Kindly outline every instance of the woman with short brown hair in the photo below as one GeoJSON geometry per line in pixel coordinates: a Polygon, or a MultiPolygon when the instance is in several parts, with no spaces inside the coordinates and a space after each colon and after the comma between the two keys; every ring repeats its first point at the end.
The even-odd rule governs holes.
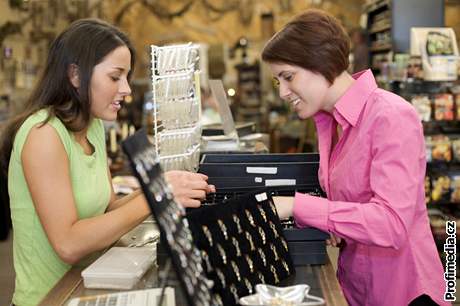
{"type": "Polygon", "coordinates": [[[369,69],[352,76],[348,74],[349,38],[339,22],[327,13],[316,10],[309,10],[297,16],[272,37],[263,50],[262,59],[268,63],[279,86],[280,97],[291,104],[301,119],[313,117],[317,127],[320,158],[319,180],[328,199],[298,193],[293,197],[275,197],[275,203],[281,219],[292,215],[299,226],[312,226],[331,233],[329,243],[340,248],[337,274],[349,305],[446,305],[443,296],[444,291],[443,270],[430,229],[425,202],[424,181],[426,164],[423,131],[420,121],[413,107],[400,97],[377,87],[373,74],[369,69]]]}

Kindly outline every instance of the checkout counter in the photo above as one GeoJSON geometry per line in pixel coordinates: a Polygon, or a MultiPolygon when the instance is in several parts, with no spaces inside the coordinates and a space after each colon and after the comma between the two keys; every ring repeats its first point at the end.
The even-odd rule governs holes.
{"type": "MultiPolygon", "coordinates": [[[[332,306],[342,306],[347,304],[339,284],[337,280],[335,272],[328,257],[325,265],[304,265],[296,266],[296,270],[295,274],[284,280],[281,285],[286,286],[297,284],[307,284],[311,287],[310,294],[321,297],[326,301],[325,305],[332,306]]],[[[81,273],[89,263],[87,261],[86,264],[78,265],[69,270],[40,303],[40,306],[66,305],[69,300],[73,298],[90,296],[99,294],[114,293],[118,290],[96,289],[86,289],[83,284],[81,273]]],[[[137,244],[142,244],[144,237],[151,237],[159,233],[154,222],[150,221],[146,221],[122,237],[115,246],[125,246],[137,244]]],[[[159,267],[154,263],[132,290],[136,290],[160,287],[159,270],[163,267],[159,267]]],[[[171,271],[171,275],[167,286],[175,288],[175,298],[177,306],[187,305],[173,271],[171,271]]]]}

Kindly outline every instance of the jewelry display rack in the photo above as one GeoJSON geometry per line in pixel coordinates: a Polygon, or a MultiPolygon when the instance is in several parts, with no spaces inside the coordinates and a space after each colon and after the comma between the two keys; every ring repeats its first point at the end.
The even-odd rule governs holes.
{"type": "Polygon", "coordinates": [[[253,294],[256,284],[267,284],[276,285],[294,272],[294,266],[289,253],[289,246],[283,235],[283,231],[272,198],[265,192],[247,194],[220,204],[189,210],[187,215],[195,244],[201,251],[201,256],[206,274],[214,283],[213,292],[222,299],[224,305],[237,305],[239,298],[253,294]]]}
{"type": "MultiPolygon", "coordinates": [[[[149,142],[145,130],[141,129],[122,143],[122,147],[130,162],[134,174],[138,179],[152,214],[157,223],[161,235],[166,238],[165,248],[173,268],[176,274],[189,306],[195,306],[224,305],[220,297],[212,292],[213,282],[209,280],[205,274],[202,264],[201,252],[195,247],[187,219],[184,218],[185,212],[184,208],[174,201],[170,188],[164,179],[159,160],[156,156],[154,146],[149,142]]],[[[169,265],[165,269],[165,275],[168,275],[169,265]]],[[[167,278],[161,282],[166,286],[167,278]]]]}
{"type": "Polygon", "coordinates": [[[201,111],[199,71],[197,69],[199,61],[199,46],[190,44],[163,46],[151,46],[151,71],[153,100],[154,136],[155,154],[159,157],[163,171],[174,170],[196,171],[198,166],[200,152],[201,130],[200,121],[201,111]]]}

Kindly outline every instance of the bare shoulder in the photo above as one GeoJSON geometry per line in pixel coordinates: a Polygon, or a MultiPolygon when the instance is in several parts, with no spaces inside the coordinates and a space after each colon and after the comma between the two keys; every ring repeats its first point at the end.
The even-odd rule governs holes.
{"type": "Polygon", "coordinates": [[[61,139],[58,133],[53,126],[47,123],[46,125],[38,124],[32,127],[26,138],[21,154],[21,158],[24,162],[33,160],[42,162],[47,161],[54,162],[54,163],[67,161],[67,155],[61,139]]]}

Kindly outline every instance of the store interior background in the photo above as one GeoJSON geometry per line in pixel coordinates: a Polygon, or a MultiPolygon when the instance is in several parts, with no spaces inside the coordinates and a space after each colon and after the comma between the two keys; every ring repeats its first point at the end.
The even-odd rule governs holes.
{"type": "MultiPolygon", "coordinates": [[[[128,33],[137,51],[137,62],[132,83],[134,100],[121,112],[119,121],[131,123],[138,127],[146,125],[145,103],[148,102],[150,61],[149,44],[161,45],[191,42],[202,44],[208,55],[201,64],[204,78],[222,79],[225,87],[229,92],[229,97],[236,121],[255,121],[258,131],[269,134],[269,152],[297,152],[316,151],[316,142],[312,121],[299,121],[279,98],[266,66],[258,64],[261,49],[268,38],[295,14],[305,9],[314,7],[328,11],[339,19],[348,31],[365,24],[366,8],[373,2],[386,2],[369,0],[169,0],[112,0],[108,1],[90,0],[0,0],[0,132],[2,123],[24,103],[44,65],[49,42],[73,20],[86,17],[97,17],[117,25],[128,33]],[[243,84],[239,75],[240,71],[238,67],[253,67],[257,73],[257,77],[243,84]],[[247,98],[253,101],[247,105],[247,98]]],[[[14,288],[14,273],[12,259],[11,232],[9,238],[0,242],[0,305],[8,305],[14,288]]],[[[436,0],[440,3],[444,2],[444,26],[453,28],[460,46],[460,0],[436,0]]],[[[449,212],[455,218],[460,218],[460,204],[450,203],[449,212]]],[[[207,83],[203,82],[203,97],[207,97],[207,83]]]]}

